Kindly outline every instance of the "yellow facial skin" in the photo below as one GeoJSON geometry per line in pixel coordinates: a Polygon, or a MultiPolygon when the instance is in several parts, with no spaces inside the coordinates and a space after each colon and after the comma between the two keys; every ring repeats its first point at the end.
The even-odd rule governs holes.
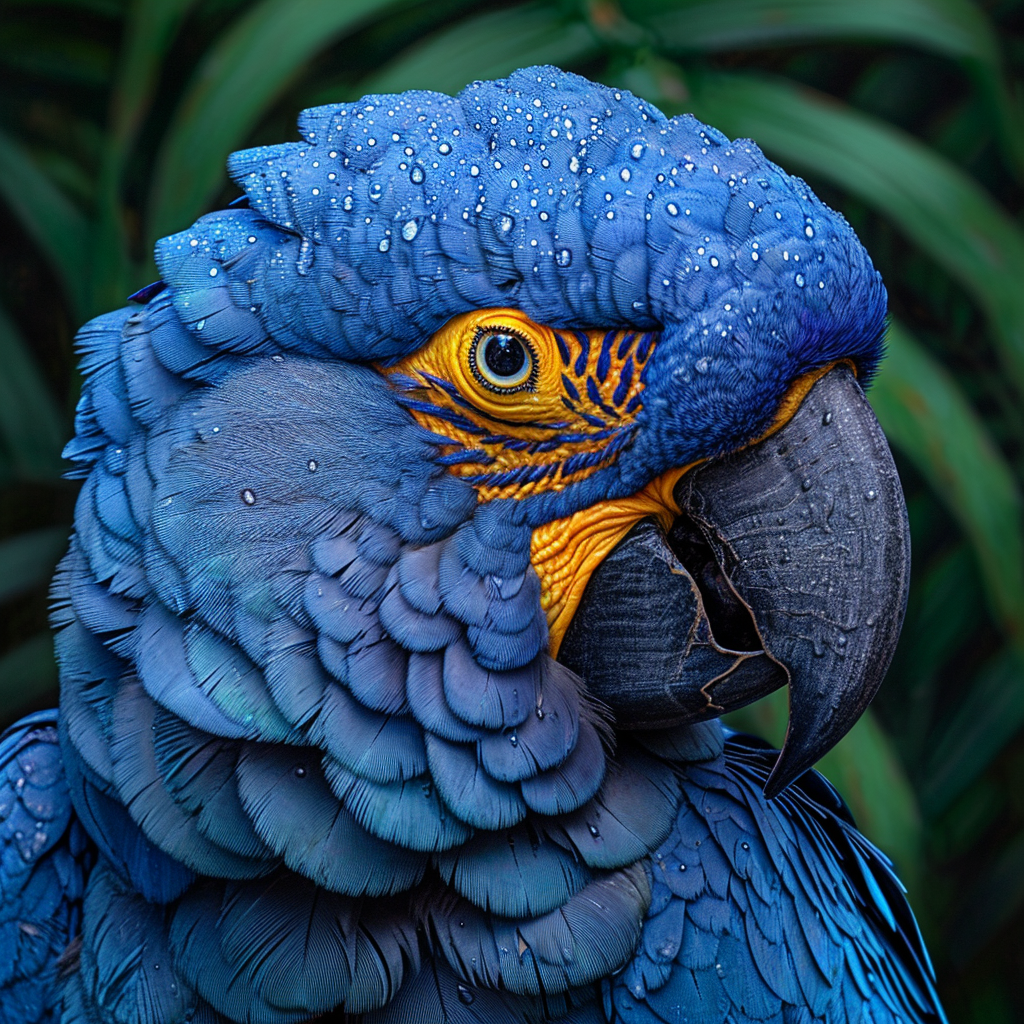
{"type": "MultiPolygon", "coordinates": [[[[560,490],[612,464],[628,446],[643,399],[641,371],[657,344],[658,334],[626,331],[569,331],[537,324],[519,310],[498,308],[475,311],[454,317],[421,348],[395,365],[380,368],[403,393],[413,416],[422,426],[450,440],[442,452],[450,472],[472,482],[481,502],[560,490]],[[496,347],[489,362],[485,357],[492,340],[496,347]]],[[[668,529],[679,512],[672,496],[676,483],[695,463],[666,473],[632,496],[602,502],[533,530],[530,559],[541,580],[541,601],[548,620],[550,653],[555,656],[593,571],[637,521],[653,514],[668,529]]],[[[832,364],[799,377],[788,391],[765,438],[788,421],[818,378],[832,368],[832,364]]]]}
{"type": "Polygon", "coordinates": [[[558,331],[536,323],[516,309],[489,309],[456,316],[437,332],[424,347],[384,371],[418,399],[412,413],[421,424],[451,440],[452,472],[473,482],[482,501],[503,498],[521,499],[531,494],[557,490],[584,479],[617,458],[632,430],[642,402],[641,370],[656,343],[656,335],[639,332],[558,331]],[[504,386],[482,366],[487,340],[497,334],[516,338],[528,355],[530,369],[524,380],[516,375],[504,386]]]}

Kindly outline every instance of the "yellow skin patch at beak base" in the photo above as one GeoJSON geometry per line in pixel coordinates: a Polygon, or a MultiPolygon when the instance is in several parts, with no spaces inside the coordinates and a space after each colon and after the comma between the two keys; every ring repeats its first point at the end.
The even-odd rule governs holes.
{"type": "Polygon", "coordinates": [[[680,510],[673,499],[674,487],[691,466],[666,472],[636,494],[625,498],[602,502],[562,519],[553,521],[535,529],[531,538],[531,561],[541,580],[541,602],[549,625],[549,653],[555,658],[592,573],[638,520],[654,515],[668,532],[680,510]]]}

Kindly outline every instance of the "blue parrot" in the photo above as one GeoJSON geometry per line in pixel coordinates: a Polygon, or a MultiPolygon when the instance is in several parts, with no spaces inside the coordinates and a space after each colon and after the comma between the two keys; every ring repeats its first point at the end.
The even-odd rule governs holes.
{"type": "Polygon", "coordinates": [[[71,542],[53,586],[61,708],[22,721],[0,741],[0,1020],[73,1024],[289,1024],[321,1017],[353,1024],[684,1024],[912,1024],[944,1021],[926,951],[889,860],[858,834],[838,794],[809,768],[858,718],[887,670],[906,603],[909,545],[902,494],[889,450],[862,394],[881,356],[886,291],[848,224],[746,140],[734,142],[689,116],[670,119],[633,95],[543,66],[447,95],[416,91],[305,111],[298,142],[235,153],[228,166],[242,199],[156,246],[161,280],[79,332],[85,382],[68,455],[82,481],[71,542]],[[792,715],[782,754],[721,726],[721,715],[788,683],[792,715]]]}

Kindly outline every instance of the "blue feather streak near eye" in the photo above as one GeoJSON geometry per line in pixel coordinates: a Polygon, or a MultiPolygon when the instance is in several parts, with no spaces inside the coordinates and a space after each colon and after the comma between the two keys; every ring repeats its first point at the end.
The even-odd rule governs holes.
{"type": "Polygon", "coordinates": [[[562,464],[558,463],[549,463],[538,466],[524,466],[496,474],[480,474],[463,477],[463,479],[471,483],[482,483],[494,486],[501,486],[539,481],[555,473],[562,464]]]}
{"type": "Polygon", "coordinates": [[[618,433],[622,429],[618,426],[608,426],[600,430],[587,433],[574,432],[561,434],[547,441],[536,442],[532,450],[536,452],[543,452],[554,450],[567,443],[588,443],[602,440],[618,433]]]}
{"type": "Polygon", "coordinates": [[[440,406],[436,406],[431,403],[408,399],[401,399],[401,404],[411,411],[421,412],[448,422],[471,434],[481,435],[487,432],[484,429],[458,413],[440,406]]]}
{"type": "Polygon", "coordinates": [[[479,463],[488,465],[496,461],[485,450],[478,448],[473,449],[467,449],[438,457],[435,461],[441,465],[450,466],[465,463],[479,463]]]}
{"type": "Polygon", "coordinates": [[[561,379],[565,390],[569,397],[574,401],[580,401],[580,395],[578,390],[569,378],[564,374],[562,374],[561,379]]]}
{"type": "Polygon", "coordinates": [[[636,334],[631,332],[626,334],[620,343],[617,353],[617,359],[622,360],[626,355],[636,338],[636,334]]]}
{"type": "Polygon", "coordinates": [[[634,412],[642,403],[642,395],[637,393],[629,402],[626,407],[625,412],[628,415],[634,412]]]}
{"type": "MultiPolygon", "coordinates": [[[[608,424],[604,420],[597,416],[580,411],[578,415],[587,422],[593,426],[604,429],[608,428],[608,424]]],[[[616,418],[618,418],[618,414],[616,414],[616,418]]]]}
{"type": "Polygon", "coordinates": [[[656,337],[654,333],[645,333],[642,337],[642,339],[636,350],[636,358],[637,362],[642,364],[646,361],[656,337]]]}
{"type": "Polygon", "coordinates": [[[603,340],[596,368],[596,374],[599,381],[604,384],[611,367],[611,349],[617,332],[613,331],[609,331],[605,336],[603,340]]]}
{"type": "Polygon", "coordinates": [[[620,382],[613,395],[613,402],[617,407],[624,401],[633,382],[634,366],[632,357],[629,357],[625,363],[621,372],[620,378],[620,382]]]}
{"type": "Polygon", "coordinates": [[[589,338],[585,333],[579,332],[573,332],[581,350],[574,367],[574,372],[577,377],[582,377],[585,371],[589,357],[589,338]]]}
{"type": "Polygon", "coordinates": [[[570,360],[570,353],[567,345],[563,337],[557,333],[554,333],[554,335],[561,359],[564,366],[568,367],[570,360]]]}
{"type": "Polygon", "coordinates": [[[588,396],[593,403],[604,412],[618,420],[619,416],[618,411],[604,403],[601,397],[596,383],[593,377],[587,377],[587,390],[588,396]]]}
{"type": "Polygon", "coordinates": [[[607,451],[602,449],[598,451],[578,453],[570,457],[563,465],[563,473],[567,475],[599,465],[609,458],[607,451]]]}

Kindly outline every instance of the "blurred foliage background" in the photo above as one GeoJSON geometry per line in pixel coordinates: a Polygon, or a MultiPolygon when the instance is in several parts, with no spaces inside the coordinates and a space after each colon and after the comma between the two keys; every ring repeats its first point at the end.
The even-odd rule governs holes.
{"type": "MultiPolygon", "coordinates": [[[[453,0],[4,0],[0,6],[0,652],[0,720],[55,701],[56,675],[46,621],[48,579],[66,542],[76,488],[61,478],[60,450],[69,433],[78,390],[72,339],[78,326],[155,278],[153,241],[235,197],[223,169],[226,154],[243,146],[294,138],[294,118],[301,107],[414,87],[454,92],[468,82],[547,61],[632,90],[674,114],[688,109],[733,137],[749,136],[788,170],[800,173],[854,224],[888,283],[891,305],[889,356],[870,397],[895,448],[909,503],[914,545],[914,586],[897,659],[874,709],[821,767],[846,795],[865,831],[895,857],[929,938],[952,1021],[992,1024],[1024,1019],[1024,713],[1024,537],[1020,502],[1024,460],[1024,6],[1021,0],[615,0],[482,3],[453,0]]],[[[781,740],[786,708],[781,694],[738,715],[740,725],[781,740]]]]}

